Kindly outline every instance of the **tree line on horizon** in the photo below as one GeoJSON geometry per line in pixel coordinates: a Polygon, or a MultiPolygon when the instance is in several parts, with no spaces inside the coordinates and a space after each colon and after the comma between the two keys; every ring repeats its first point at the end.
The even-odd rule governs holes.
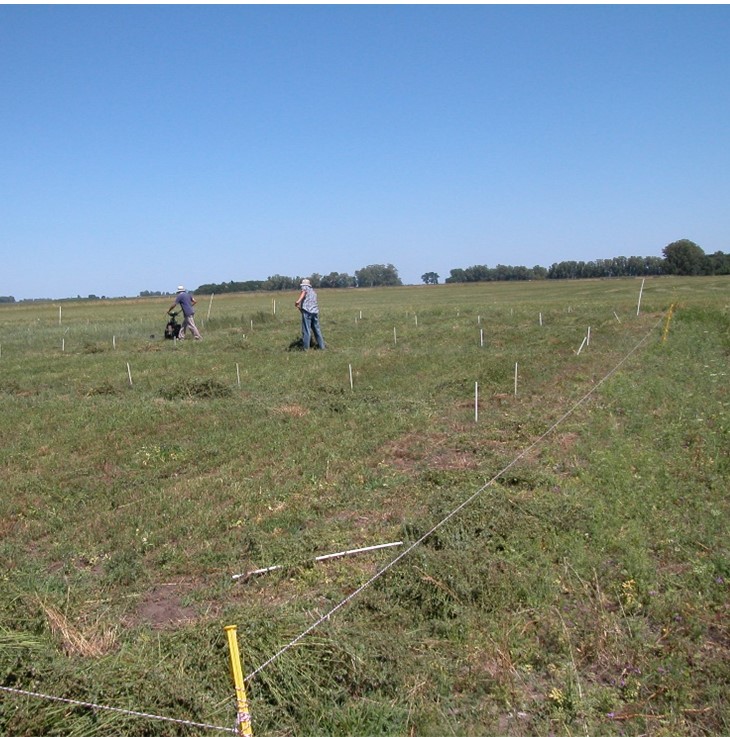
{"type": "MultiPolygon", "coordinates": [[[[547,269],[541,266],[527,267],[498,265],[492,269],[486,266],[474,266],[463,269],[452,269],[445,283],[454,283],[478,281],[530,280],[545,279],[576,279],[667,275],[690,276],[730,275],[730,255],[720,251],[707,256],[701,247],[686,238],[668,244],[662,251],[663,257],[622,256],[591,261],[565,261],[554,263],[547,269]]],[[[426,277],[433,277],[424,273],[423,279],[427,284],[426,277]]]]}
{"type": "MultiPolygon", "coordinates": [[[[339,288],[389,286],[402,286],[402,281],[398,275],[398,270],[391,264],[373,264],[355,271],[354,276],[344,273],[332,272],[326,276],[315,273],[308,276],[314,288],[339,288]]],[[[276,274],[264,280],[252,280],[240,282],[231,281],[218,284],[202,284],[195,290],[196,294],[219,294],[229,292],[262,291],[282,291],[299,289],[302,277],[297,276],[293,277],[276,274]]]]}
{"type": "MultiPolygon", "coordinates": [[[[622,256],[591,261],[565,261],[554,263],[548,268],[537,265],[532,267],[499,265],[492,268],[482,265],[451,269],[445,283],[500,281],[523,281],[547,279],[573,279],[671,275],[730,275],[730,255],[720,251],[707,256],[699,245],[687,239],[682,239],[666,245],[660,257],[622,256]]],[[[354,276],[344,273],[333,272],[325,276],[315,273],[308,277],[315,288],[331,288],[401,286],[402,282],[393,264],[374,264],[356,271],[354,276]]],[[[276,274],[264,280],[201,285],[195,292],[201,294],[247,291],[273,291],[298,289],[301,277],[289,277],[276,274]]],[[[438,284],[441,276],[430,270],[421,276],[422,283],[429,285],[438,284]]]]}
{"type": "MultiPolygon", "coordinates": [[[[445,278],[444,283],[504,281],[523,281],[547,279],[577,279],[668,275],[687,276],[707,276],[730,275],[730,255],[720,251],[707,255],[700,246],[687,238],[669,243],[662,251],[662,257],[618,257],[588,261],[565,261],[554,263],[548,268],[541,266],[530,267],[498,265],[492,268],[482,265],[451,269],[449,277],[445,278]]],[[[307,277],[315,288],[334,288],[403,286],[397,268],[391,264],[372,264],[355,271],[354,275],[335,272],[325,275],[314,273],[307,277]]],[[[200,295],[258,291],[281,291],[298,289],[302,277],[293,277],[276,274],[264,280],[233,281],[200,285],[194,292],[200,295]]],[[[439,284],[440,275],[431,270],[420,277],[425,285],[439,284]]],[[[155,291],[141,291],[139,297],[166,296],[170,293],[155,291]]],[[[10,296],[0,296],[0,303],[15,303],[15,298],[10,296]]],[[[91,294],[88,299],[107,299],[91,294]]]]}

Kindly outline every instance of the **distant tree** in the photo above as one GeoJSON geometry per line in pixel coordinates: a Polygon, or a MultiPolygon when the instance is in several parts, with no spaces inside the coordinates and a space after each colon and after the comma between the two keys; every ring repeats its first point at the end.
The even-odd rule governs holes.
{"type": "Polygon", "coordinates": [[[548,272],[548,278],[553,279],[571,279],[578,278],[578,263],[575,261],[565,261],[552,264],[548,272]]]}
{"type": "Polygon", "coordinates": [[[461,283],[467,281],[466,276],[465,270],[462,268],[455,269],[450,269],[450,276],[445,279],[445,283],[461,283]]]}
{"type": "Polygon", "coordinates": [[[255,291],[259,291],[263,289],[264,282],[260,280],[251,280],[242,282],[234,281],[225,282],[217,284],[213,283],[200,285],[194,290],[196,294],[201,295],[220,294],[244,292],[255,291]]]}
{"type": "Polygon", "coordinates": [[[629,257],[627,261],[627,270],[626,275],[631,276],[643,276],[645,273],[645,265],[643,259],[639,257],[629,257]]]}
{"type": "Polygon", "coordinates": [[[490,271],[489,267],[486,265],[474,265],[465,269],[466,281],[471,282],[489,281],[490,271]]]}
{"type": "Polygon", "coordinates": [[[622,256],[612,258],[608,263],[609,273],[603,276],[609,276],[628,275],[629,271],[629,258],[622,256]]]}
{"type": "Polygon", "coordinates": [[[726,275],[730,274],[730,254],[726,254],[721,251],[718,251],[706,257],[707,267],[707,273],[713,275],[726,275]]]}
{"type": "Polygon", "coordinates": [[[548,270],[540,266],[530,268],[523,266],[515,266],[499,264],[495,267],[490,269],[487,265],[476,265],[463,269],[452,269],[445,281],[447,283],[501,281],[523,281],[537,279],[545,279],[548,275],[548,270]]]}
{"type": "Polygon", "coordinates": [[[281,290],[292,290],[297,288],[302,280],[298,277],[293,278],[276,274],[278,275],[269,276],[264,284],[264,289],[272,291],[281,290]]]}
{"type": "Polygon", "coordinates": [[[345,273],[332,272],[328,275],[321,277],[320,283],[320,287],[325,288],[343,288],[354,287],[356,284],[356,278],[345,273]]]}
{"type": "Polygon", "coordinates": [[[681,239],[667,245],[662,252],[665,259],[667,273],[677,275],[702,275],[705,271],[705,266],[706,258],[703,249],[693,242],[687,239],[681,239]]]}
{"type": "Polygon", "coordinates": [[[512,271],[511,267],[501,264],[497,264],[496,268],[487,270],[488,281],[503,281],[510,280],[512,271]]]}
{"type": "Polygon", "coordinates": [[[430,285],[439,284],[439,274],[435,272],[431,271],[432,272],[427,272],[422,275],[421,278],[424,284],[430,285]]]}
{"type": "Polygon", "coordinates": [[[0,296],[0,303],[15,303],[15,298],[12,296],[0,296]]]}
{"type": "Polygon", "coordinates": [[[664,259],[655,255],[654,257],[646,257],[644,260],[645,264],[644,267],[646,275],[659,275],[666,274],[664,259]]]}
{"type": "MultiPolygon", "coordinates": [[[[550,279],[572,279],[659,275],[666,273],[665,260],[658,257],[625,257],[621,256],[610,259],[601,259],[589,262],[566,261],[552,264],[545,276],[550,279]]],[[[541,267],[534,267],[534,272],[541,267]]]]}
{"type": "Polygon", "coordinates": [[[366,266],[355,272],[358,287],[393,286],[402,286],[402,282],[398,275],[397,269],[391,264],[384,265],[380,264],[366,266]]]}

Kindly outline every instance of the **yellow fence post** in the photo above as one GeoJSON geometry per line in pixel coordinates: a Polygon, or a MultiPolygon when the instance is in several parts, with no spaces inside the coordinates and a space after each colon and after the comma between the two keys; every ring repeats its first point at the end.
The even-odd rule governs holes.
{"type": "Polygon", "coordinates": [[[237,706],[237,726],[239,733],[242,737],[253,737],[251,721],[243,676],[239,651],[236,633],[237,625],[229,625],[224,627],[227,635],[230,659],[231,672],[236,692],[237,706]]]}
{"type": "Polygon", "coordinates": [[[675,306],[674,302],[670,307],[667,316],[665,325],[662,336],[662,342],[665,342],[668,334],[670,322],[671,321],[675,306]]]}

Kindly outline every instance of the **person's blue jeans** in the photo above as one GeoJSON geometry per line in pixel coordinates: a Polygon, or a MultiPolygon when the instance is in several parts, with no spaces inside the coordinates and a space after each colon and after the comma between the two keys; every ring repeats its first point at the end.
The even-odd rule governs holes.
{"type": "Polygon", "coordinates": [[[311,340],[311,335],[314,334],[317,344],[320,349],[325,349],[325,343],[319,323],[318,314],[309,312],[305,310],[301,310],[302,322],[302,332],[303,348],[305,351],[309,349],[311,340]]]}

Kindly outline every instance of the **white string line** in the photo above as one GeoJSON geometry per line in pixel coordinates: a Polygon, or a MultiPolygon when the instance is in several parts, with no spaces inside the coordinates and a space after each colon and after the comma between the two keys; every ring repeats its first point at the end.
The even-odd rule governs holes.
{"type": "Polygon", "coordinates": [[[0,686],[0,690],[13,694],[34,697],[57,702],[99,710],[114,712],[136,717],[168,722],[210,730],[213,730],[238,734],[238,730],[234,728],[223,727],[209,724],[162,716],[115,707],[107,706],[71,699],[65,698],[19,689],[2,686],[0,686]]]}
{"type": "Polygon", "coordinates": [[[367,588],[443,526],[527,455],[595,393],[642,345],[661,322],[663,315],[659,320],[635,346],[598,382],[582,397],[577,401],[530,445],[521,452],[509,463],[440,521],[366,581],[291,641],[245,677],[244,681],[249,681],[282,655],[297,644],[305,637],[367,588]]]}

